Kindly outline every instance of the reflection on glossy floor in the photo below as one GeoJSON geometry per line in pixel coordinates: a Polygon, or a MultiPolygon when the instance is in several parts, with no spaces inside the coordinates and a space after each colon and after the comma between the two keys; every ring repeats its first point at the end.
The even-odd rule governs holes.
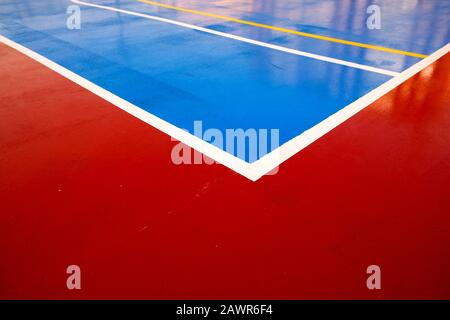
{"type": "MultiPolygon", "coordinates": [[[[0,298],[120,298],[185,299],[415,298],[450,298],[447,270],[450,266],[450,202],[447,195],[450,185],[450,90],[450,59],[448,54],[422,69],[350,119],[281,164],[277,174],[253,182],[222,165],[174,165],[170,156],[175,143],[165,132],[146,124],[82,87],[8,45],[0,44],[0,250],[4,263],[0,263],[0,298]],[[365,286],[366,269],[369,264],[381,265],[383,272],[383,290],[370,292],[365,286]],[[69,291],[65,286],[67,264],[79,264],[83,271],[83,290],[69,291]]],[[[413,55],[432,56],[450,41],[450,1],[378,1],[383,15],[381,30],[366,29],[367,8],[372,1],[274,1],[183,1],[85,0],[110,9],[81,5],[81,30],[66,29],[68,1],[0,1],[0,35],[36,53],[176,127],[192,131],[194,121],[201,120],[205,128],[276,128],[280,130],[280,147],[390,81],[400,73],[427,60],[413,55]],[[288,49],[309,53],[315,57],[289,53],[288,49]],[[189,28],[196,25],[220,34],[189,28]],[[389,52],[379,48],[391,48],[405,53],[389,52]],[[315,35],[340,41],[316,39],[315,35]],[[392,77],[376,70],[394,72],[392,77]],[[241,41],[240,37],[265,44],[241,41]],[[361,46],[339,43],[348,40],[361,46]],[[113,11],[118,9],[146,16],[113,11]],[[320,57],[338,59],[331,63],[320,57]],[[167,19],[168,23],[145,16],[167,19]],[[303,35],[282,31],[290,29],[303,35]],[[267,44],[284,48],[272,49],[267,44]]]]}
{"type": "MultiPolygon", "coordinates": [[[[130,12],[144,13],[288,48],[399,73],[422,59],[415,57],[311,38],[158,6],[146,1],[119,1],[95,0],[81,3],[81,30],[68,30],[65,23],[67,16],[62,1],[50,0],[43,2],[23,1],[13,4],[3,5],[1,11],[2,34],[44,56],[156,116],[178,127],[192,131],[194,121],[201,120],[206,128],[217,128],[223,132],[229,128],[277,129],[280,133],[280,146],[298,136],[392,78],[388,75],[289,53],[200,32],[187,28],[110,10],[116,8],[130,12]],[[103,8],[93,7],[86,4],[100,4],[103,8]]],[[[440,1],[402,1],[383,5],[383,24],[380,30],[369,30],[366,25],[368,1],[265,1],[261,2],[241,1],[170,1],[171,7],[182,8],[244,20],[327,37],[420,54],[431,54],[446,44],[450,38],[448,20],[450,6],[440,1]]]]}

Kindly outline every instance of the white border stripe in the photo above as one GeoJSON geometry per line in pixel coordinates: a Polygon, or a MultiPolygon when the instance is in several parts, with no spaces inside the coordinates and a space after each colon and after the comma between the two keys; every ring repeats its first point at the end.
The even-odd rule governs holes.
{"type": "Polygon", "coordinates": [[[125,10],[107,6],[94,4],[77,0],[71,0],[73,3],[86,6],[93,7],[105,10],[117,12],[149,19],[167,23],[219,36],[263,47],[313,59],[341,65],[349,67],[386,75],[393,77],[398,75],[400,73],[392,71],[360,64],[338,59],[328,57],[297,50],[276,45],[226,33],[181,22],[156,16],[125,10]]]}
{"type": "Polygon", "coordinates": [[[250,170],[250,164],[211,144],[171,124],[123,99],[69,70],[61,66],[41,55],[1,35],[0,36],[0,42],[20,52],[86,89],[130,114],[189,146],[226,166],[242,175],[247,177],[250,170]]]}
{"type": "Polygon", "coordinates": [[[403,72],[398,76],[388,81],[347,106],[308,130],[299,135],[263,157],[252,163],[253,167],[252,174],[256,180],[263,176],[294,155],[353,116],[409,79],[442,57],[450,51],[450,43],[449,43],[431,55],[412,66],[403,72]]]}
{"type": "Polygon", "coordinates": [[[161,119],[121,98],[33,51],[5,37],[0,35],[0,42],[20,52],[106,100],[130,114],[178,140],[253,181],[257,180],[306,147],[354,115],[442,57],[450,51],[450,43],[395,77],[313,127],[258,160],[250,164],[161,119]]]}

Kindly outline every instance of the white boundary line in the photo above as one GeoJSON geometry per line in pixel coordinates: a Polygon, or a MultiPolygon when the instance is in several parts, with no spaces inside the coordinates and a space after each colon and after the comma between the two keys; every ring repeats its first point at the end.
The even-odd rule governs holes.
{"type": "Polygon", "coordinates": [[[253,167],[252,175],[258,179],[269,172],[288,159],[350,118],[388,93],[442,57],[450,51],[450,43],[449,43],[431,55],[412,66],[400,74],[358,99],[308,130],[299,135],[263,157],[252,163],[253,167]]]}
{"type": "Polygon", "coordinates": [[[250,164],[175,126],[138,107],[80,76],[37,53],[1,35],[0,42],[16,50],[38,62],[120,108],[130,114],[191,147],[218,162],[253,181],[257,180],[306,147],[330,131],[410,78],[430,65],[450,51],[450,43],[408,69],[326,119],[310,129],[304,132],[258,160],[250,164]]]}
{"type": "Polygon", "coordinates": [[[116,8],[107,6],[94,4],[77,0],[71,0],[72,3],[96,8],[111,11],[117,12],[149,19],[154,20],[187,28],[235,40],[252,44],[263,47],[296,55],[307,57],[313,59],[341,65],[381,74],[393,77],[398,75],[400,73],[392,71],[365,65],[319,55],[284,47],[263,42],[214,30],[197,26],[190,24],[146,14],[116,8]]]}

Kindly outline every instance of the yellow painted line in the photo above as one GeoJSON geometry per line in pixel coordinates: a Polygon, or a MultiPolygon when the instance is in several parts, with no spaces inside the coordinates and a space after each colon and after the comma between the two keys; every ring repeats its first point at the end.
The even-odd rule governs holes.
{"type": "Polygon", "coordinates": [[[380,46],[356,42],[347,40],[324,36],[289,29],[253,22],[234,18],[216,14],[189,9],[156,2],[147,0],[137,0],[137,1],[148,4],[169,9],[205,16],[238,23],[272,30],[305,37],[347,45],[391,53],[425,59],[428,56],[423,54],[399,50],[380,46]]]}

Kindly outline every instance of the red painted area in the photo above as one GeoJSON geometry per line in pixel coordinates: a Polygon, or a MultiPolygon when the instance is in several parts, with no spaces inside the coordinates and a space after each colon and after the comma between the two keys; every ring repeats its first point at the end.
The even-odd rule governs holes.
{"type": "Polygon", "coordinates": [[[174,166],[169,154],[174,143],[165,135],[17,52],[2,45],[0,49],[0,298],[65,298],[227,299],[400,298],[450,298],[450,129],[450,55],[445,57],[385,97],[283,164],[278,174],[254,183],[218,165],[174,166]],[[74,292],[66,289],[66,267],[71,264],[81,265],[83,289],[74,292]],[[366,287],[366,267],[372,264],[380,265],[382,270],[382,291],[369,291],[366,287]]]}

